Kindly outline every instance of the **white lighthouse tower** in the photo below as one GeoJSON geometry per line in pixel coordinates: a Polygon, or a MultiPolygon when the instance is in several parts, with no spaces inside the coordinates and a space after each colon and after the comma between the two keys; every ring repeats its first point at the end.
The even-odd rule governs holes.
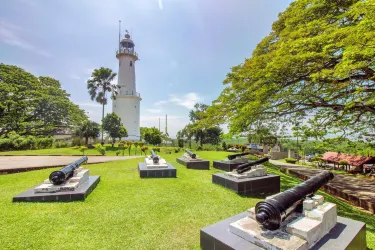
{"type": "Polygon", "coordinates": [[[118,115],[128,132],[128,137],[121,139],[136,140],[140,140],[140,100],[141,102],[140,94],[136,90],[135,63],[138,59],[138,56],[134,49],[135,45],[128,33],[119,42],[119,48],[116,53],[116,56],[119,61],[118,80],[118,88],[119,86],[118,94],[112,104],[112,111],[118,115]]]}

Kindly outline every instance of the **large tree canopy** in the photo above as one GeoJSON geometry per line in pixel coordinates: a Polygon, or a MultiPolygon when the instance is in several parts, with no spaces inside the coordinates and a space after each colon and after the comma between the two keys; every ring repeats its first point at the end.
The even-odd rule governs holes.
{"type": "Polygon", "coordinates": [[[336,127],[341,131],[349,131],[357,133],[368,133],[375,128],[375,0],[342,0],[338,1],[322,0],[299,0],[293,2],[272,26],[272,32],[259,43],[253,53],[252,57],[240,65],[233,67],[224,82],[226,86],[219,97],[207,111],[208,117],[206,122],[217,123],[228,122],[232,132],[240,132],[247,131],[257,121],[292,121],[309,118],[311,127],[320,128],[327,133],[336,127]]]}
{"type": "Polygon", "coordinates": [[[15,66],[0,64],[0,128],[4,128],[9,131],[15,131],[20,134],[50,134],[57,130],[76,125],[88,119],[85,112],[69,100],[70,95],[66,91],[62,89],[59,81],[49,77],[40,77],[38,78],[22,69],[15,66]]]}

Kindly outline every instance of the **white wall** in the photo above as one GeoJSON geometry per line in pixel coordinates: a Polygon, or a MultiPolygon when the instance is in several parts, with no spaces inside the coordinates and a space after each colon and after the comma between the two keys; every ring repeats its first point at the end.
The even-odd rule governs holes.
{"type": "Polygon", "coordinates": [[[132,91],[136,91],[136,87],[135,68],[135,57],[130,55],[124,54],[119,56],[119,62],[118,81],[118,85],[120,85],[122,90],[132,91]],[[132,62],[132,66],[130,66],[130,62],[132,62]]]}
{"type": "Polygon", "coordinates": [[[121,96],[117,96],[115,101],[114,99],[112,103],[112,108],[113,112],[117,114],[121,119],[121,121],[124,125],[127,130],[129,137],[122,139],[136,140],[140,140],[140,100],[142,99],[134,96],[127,96],[125,97],[121,96]]]}

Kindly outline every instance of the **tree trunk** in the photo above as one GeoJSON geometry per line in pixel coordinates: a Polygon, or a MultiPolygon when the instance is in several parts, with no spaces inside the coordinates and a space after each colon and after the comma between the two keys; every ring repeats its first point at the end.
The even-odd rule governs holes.
{"type": "Polygon", "coordinates": [[[88,137],[85,137],[85,144],[87,147],[88,143],[88,137]]]}
{"type": "Polygon", "coordinates": [[[102,108],[102,123],[101,130],[102,134],[101,139],[101,144],[104,145],[104,140],[103,139],[104,135],[103,130],[103,126],[104,112],[104,103],[103,101],[102,108]]]}

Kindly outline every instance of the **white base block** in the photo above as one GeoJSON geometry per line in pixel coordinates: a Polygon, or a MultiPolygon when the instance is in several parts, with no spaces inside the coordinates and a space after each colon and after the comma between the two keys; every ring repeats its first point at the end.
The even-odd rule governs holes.
{"type": "Polygon", "coordinates": [[[201,158],[198,156],[197,155],[195,159],[190,157],[190,154],[189,156],[186,152],[182,157],[184,160],[185,161],[201,161],[201,158]]]}
{"type": "Polygon", "coordinates": [[[53,193],[57,192],[74,191],[81,185],[87,181],[89,180],[89,171],[88,169],[84,169],[81,167],[74,171],[73,177],[70,178],[66,183],[59,185],[54,185],[50,183],[49,179],[47,179],[40,185],[34,188],[34,192],[37,193],[53,193]]]}
{"type": "Polygon", "coordinates": [[[332,229],[337,224],[337,212],[336,205],[331,203],[325,202],[323,196],[317,195],[306,199],[303,203],[303,213],[292,213],[281,225],[280,229],[273,231],[267,230],[257,223],[255,219],[255,207],[248,210],[249,216],[230,224],[230,231],[235,234],[252,243],[267,249],[308,249],[312,247],[332,229]]]}
{"type": "Polygon", "coordinates": [[[144,161],[147,168],[151,169],[160,168],[168,168],[168,166],[165,160],[166,159],[160,158],[159,159],[159,163],[153,163],[153,161],[150,155],[149,157],[145,158],[145,161],[144,161]]]}
{"type": "Polygon", "coordinates": [[[226,175],[239,179],[250,178],[266,176],[267,174],[267,172],[266,167],[265,169],[263,165],[260,165],[252,167],[252,169],[241,174],[238,174],[235,169],[233,172],[229,172],[225,173],[226,175]]]}
{"type": "Polygon", "coordinates": [[[265,249],[272,250],[308,250],[308,245],[306,241],[296,236],[290,234],[281,229],[273,231],[268,230],[264,230],[253,218],[246,217],[229,225],[229,230],[233,233],[250,242],[265,249]]]}

